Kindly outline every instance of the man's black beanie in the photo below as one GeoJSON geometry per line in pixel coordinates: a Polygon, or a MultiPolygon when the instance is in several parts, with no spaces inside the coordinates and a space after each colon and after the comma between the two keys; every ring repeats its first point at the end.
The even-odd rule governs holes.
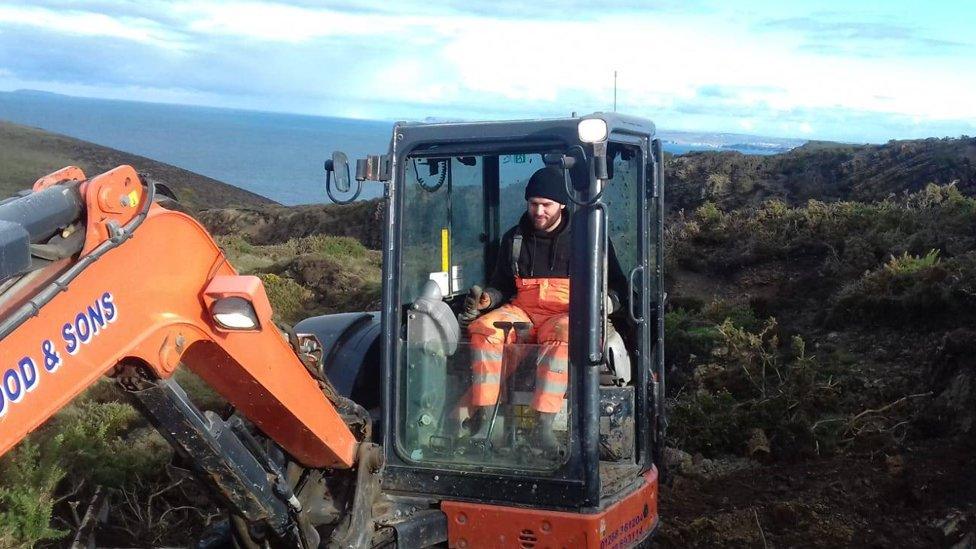
{"type": "Polygon", "coordinates": [[[525,189],[525,199],[528,200],[532,197],[545,198],[559,203],[564,205],[568,204],[568,198],[566,192],[563,171],[557,167],[551,166],[547,166],[536,171],[531,177],[525,189]]]}

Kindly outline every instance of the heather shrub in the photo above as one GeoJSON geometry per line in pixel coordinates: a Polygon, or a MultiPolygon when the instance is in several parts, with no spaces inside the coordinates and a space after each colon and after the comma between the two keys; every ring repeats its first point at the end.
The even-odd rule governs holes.
{"type": "Polygon", "coordinates": [[[748,330],[727,319],[715,327],[719,336],[708,355],[708,362],[698,364],[691,379],[672,400],[671,437],[681,449],[711,456],[747,452],[748,429],[759,429],[768,440],[774,457],[786,458],[830,452],[837,444],[838,433],[831,421],[822,421],[839,413],[838,385],[831,378],[827,368],[807,352],[804,340],[798,336],[793,336],[787,349],[781,346],[777,321],[770,317],[757,330],[748,330]]]}
{"type": "Polygon", "coordinates": [[[924,324],[930,327],[940,323],[957,323],[963,319],[972,319],[976,303],[976,252],[970,252],[942,261],[938,250],[933,250],[924,255],[911,255],[907,253],[891,257],[886,263],[866,272],[859,278],[843,288],[831,310],[830,322],[841,325],[853,322],[866,322],[895,326],[924,324]]]}
{"type": "MultiPolygon", "coordinates": [[[[666,312],[665,319],[665,333],[667,338],[665,362],[670,365],[686,365],[694,359],[707,357],[718,340],[720,335],[714,324],[708,322],[695,313],[681,308],[666,312]]],[[[669,384],[677,381],[680,385],[680,379],[669,380],[669,384]]],[[[683,375],[679,368],[677,376],[683,375]]]]}
{"type": "Polygon", "coordinates": [[[50,523],[56,497],[55,490],[66,474],[61,464],[61,457],[51,452],[51,447],[42,449],[32,441],[26,441],[4,457],[0,477],[2,484],[0,488],[0,546],[12,548],[30,548],[40,541],[60,539],[66,535],[67,531],[50,527],[50,523]]]}
{"type": "Polygon", "coordinates": [[[96,396],[105,393],[99,384],[97,391],[83,395],[62,410],[48,423],[0,460],[0,547],[33,547],[38,541],[62,539],[69,532],[52,526],[52,516],[59,501],[71,499],[83,500],[98,486],[123,490],[144,479],[158,477],[171,455],[170,446],[153,430],[144,428],[137,412],[127,404],[113,400],[101,401],[96,396]]]}
{"type": "Polygon", "coordinates": [[[291,240],[280,247],[293,249],[296,254],[320,254],[342,259],[349,258],[363,258],[370,252],[359,240],[349,237],[341,237],[326,235],[313,235],[291,240]]]}
{"type": "Polygon", "coordinates": [[[312,298],[312,292],[297,283],[293,279],[284,277],[271,273],[262,273],[258,275],[262,280],[276,319],[291,324],[301,320],[305,307],[305,303],[312,298]]]}
{"type": "Polygon", "coordinates": [[[680,268],[721,274],[746,266],[768,262],[806,258],[819,262],[819,269],[823,276],[836,281],[853,280],[876,267],[883,258],[924,258],[933,249],[940,250],[938,257],[946,260],[976,248],[976,199],[963,196],[954,185],[929,185],[921,191],[872,203],[808,201],[804,206],[792,206],[778,199],[768,200],[755,208],[724,212],[713,203],[705,202],[690,215],[680,211],[669,220],[665,236],[667,266],[671,269],[680,268]]]}

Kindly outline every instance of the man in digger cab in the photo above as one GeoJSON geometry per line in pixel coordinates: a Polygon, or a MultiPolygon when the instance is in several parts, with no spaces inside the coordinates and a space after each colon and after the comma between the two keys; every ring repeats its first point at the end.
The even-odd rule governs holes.
{"type": "MultiPolygon", "coordinates": [[[[467,325],[471,341],[473,374],[471,400],[478,428],[472,439],[487,438],[490,411],[499,397],[505,336],[511,344],[516,333],[505,334],[503,329],[495,326],[496,322],[526,322],[532,324],[527,339],[518,343],[537,343],[541,346],[536,369],[534,397],[530,406],[539,414],[533,439],[543,449],[550,450],[558,446],[552,427],[555,416],[561,410],[569,379],[568,370],[569,309],[570,291],[569,271],[571,248],[569,227],[571,216],[566,207],[569,202],[562,169],[549,166],[537,170],[531,177],[525,189],[527,210],[518,223],[504,234],[493,274],[487,288],[472,287],[459,317],[462,326],[467,325]]],[[[626,294],[626,281],[611,244],[608,248],[608,294],[606,298],[607,315],[621,309],[621,297],[626,294]]]]}

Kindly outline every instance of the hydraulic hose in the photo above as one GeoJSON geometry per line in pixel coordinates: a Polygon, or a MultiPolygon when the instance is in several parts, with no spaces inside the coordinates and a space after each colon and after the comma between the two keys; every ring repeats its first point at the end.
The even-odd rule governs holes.
{"type": "Polygon", "coordinates": [[[62,274],[6,318],[0,321],[0,342],[28,320],[38,314],[42,308],[61,292],[66,291],[70,283],[89,267],[106,253],[119,246],[131,237],[136,229],[141,225],[147,216],[156,194],[154,185],[146,182],[143,177],[139,175],[140,182],[148,189],[142,209],[132,220],[123,227],[119,228],[111,237],[79,260],[62,274]]]}

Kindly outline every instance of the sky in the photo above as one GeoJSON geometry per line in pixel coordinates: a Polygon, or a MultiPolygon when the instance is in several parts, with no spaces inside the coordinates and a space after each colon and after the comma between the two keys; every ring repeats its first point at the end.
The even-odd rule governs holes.
{"type": "Polygon", "coordinates": [[[0,0],[0,90],[35,89],[73,95],[385,120],[437,118],[476,120],[547,117],[613,109],[615,70],[618,111],[651,118],[660,128],[864,142],[936,136],[976,135],[976,32],[976,2],[897,0],[878,1],[654,0],[585,1],[581,0],[456,0],[128,1],[0,0]]]}

